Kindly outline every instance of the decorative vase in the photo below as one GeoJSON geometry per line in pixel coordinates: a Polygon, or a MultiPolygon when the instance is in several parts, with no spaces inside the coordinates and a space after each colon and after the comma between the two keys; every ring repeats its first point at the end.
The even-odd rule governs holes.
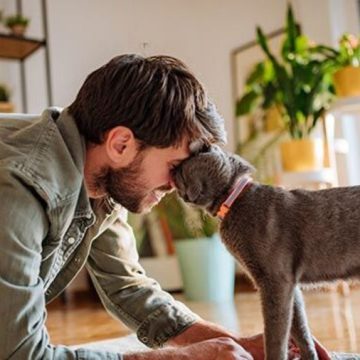
{"type": "Polygon", "coordinates": [[[233,300],[234,296],[235,266],[235,260],[226,249],[218,234],[210,238],[185,239],[176,241],[175,245],[183,281],[185,295],[187,299],[195,301],[220,302],[233,300]]]}
{"type": "Polygon", "coordinates": [[[280,143],[282,166],[284,171],[307,171],[316,170],[324,167],[324,144],[322,139],[302,139],[298,140],[292,140],[280,143]]]}
{"type": "Polygon", "coordinates": [[[347,66],[339,70],[334,74],[333,78],[336,94],[341,97],[352,96],[360,96],[360,67],[347,66]]]}

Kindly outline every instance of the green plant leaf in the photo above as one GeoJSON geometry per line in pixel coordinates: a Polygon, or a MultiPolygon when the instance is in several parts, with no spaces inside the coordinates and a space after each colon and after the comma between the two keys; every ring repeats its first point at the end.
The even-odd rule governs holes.
{"type": "Polygon", "coordinates": [[[164,197],[164,199],[158,204],[154,210],[157,212],[160,217],[166,221],[173,236],[174,240],[199,238],[200,237],[208,237],[213,235],[217,231],[218,227],[217,220],[204,213],[202,210],[191,207],[186,204],[173,192],[164,197]]]}
{"type": "Polygon", "coordinates": [[[251,91],[243,95],[243,97],[238,100],[236,104],[236,116],[240,116],[251,113],[253,111],[257,104],[259,99],[259,95],[256,91],[251,91]]]}
{"type": "Polygon", "coordinates": [[[295,22],[293,13],[291,5],[289,3],[287,13],[287,34],[289,46],[289,51],[294,53],[296,50],[296,41],[298,34],[297,26],[295,22]]]}

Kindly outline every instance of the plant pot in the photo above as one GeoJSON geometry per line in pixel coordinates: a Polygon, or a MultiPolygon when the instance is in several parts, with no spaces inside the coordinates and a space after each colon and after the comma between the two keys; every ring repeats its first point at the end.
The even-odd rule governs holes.
{"type": "Polygon", "coordinates": [[[21,25],[12,25],[10,29],[12,34],[16,36],[24,36],[24,35],[26,31],[27,26],[21,25]]]}
{"type": "Polygon", "coordinates": [[[284,127],[284,122],[281,114],[277,106],[272,106],[266,111],[265,116],[265,131],[268,132],[281,131],[284,127]]]}
{"type": "Polygon", "coordinates": [[[333,77],[336,94],[341,97],[352,96],[356,96],[360,95],[360,67],[347,66],[339,70],[335,73],[333,77]]]}
{"type": "Polygon", "coordinates": [[[300,140],[292,140],[280,143],[280,148],[281,152],[282,166],[284,171],[305,171],[316,170],[324,167],[324,144],[322,139],[302,139],[300,140]]]}
{"type": "Polygon", "coordinates": [[[220,302],[225,301],[232,301],[234,297],[235,265],[235,260],[226,249],[217,234],[210,238],[191,239],[177,240],[175,243],[176,251],[178,258],[183,281],[185,295],[187,299],[195,301],[220,302]]]}
{"type": "Polygon", "coordinates": [[[9,102],[4,102],[0,101],[0,113],[9,113],[14,111],[14,104],[9,102]]]}

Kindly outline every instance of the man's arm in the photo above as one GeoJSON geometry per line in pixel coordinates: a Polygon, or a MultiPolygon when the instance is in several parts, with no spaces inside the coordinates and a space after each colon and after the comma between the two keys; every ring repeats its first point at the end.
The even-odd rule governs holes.
{"type": "Polygon", "coordinates": [[[136,332],[139,340],[149,347],[160,347],[171,338],[183,331],[199,318],[183,304],[177,301],[169,294],[161,289],[158,283],[147,276],[138,261],[138,256],[135,239],[131,228],[126,221],[126,212],[121,212],[112,226],[93,242],[87,263],[87,267],[98,293],[106,309],[136,332]]]}
{"type": "Polygon", "coordinates": [[[48,221],[46,213],[34,189],[27,187],[25,183],[19,180],[19,176],[14,176],[0,168],[0,285],[1,300],[0,305],[0,340],[1,358],[22,359],[94,359],[98,360],[107,359],[119,359],[120,355],[82,349],[73,350],[63,346],[54,346],[50,344],[48,334],[45,327],[46,312],[45,307],[44,284],[40,274],[42,243],[48,232],[48,221]]]}
{"type": "Polygon", "coordinates": [[[216,338],[207,340],[182,347],[172,348],[167,348],[156,351],[124,355],[124,360],[200,360],[253,360],[253,357],[238,344],[233,340],[227,337],[223,337],[221,338],[216,338]]]}

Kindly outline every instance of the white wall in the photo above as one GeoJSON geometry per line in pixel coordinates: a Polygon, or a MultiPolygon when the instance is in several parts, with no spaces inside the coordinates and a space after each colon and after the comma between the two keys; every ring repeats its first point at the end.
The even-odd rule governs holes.
{"type": "MultiPolygon", "coordinates": [[[[233,148],[233,104],[231,89],[230,53],[232,49],[255,38],[255,27],[258,23],[268,32],[283,26],[287,0],[89,0],[47,0],[48,6],[49,39],[54,105],[65,106],[72,101],[87,74],[117,54],[135,52],[147,55],[166,54],[175,56],[184,60],[205,85],[225,118],[229,137],[229,148],[233,148]],[[143,43],[147,43],[145,50],[143,43]]],[[[292,0],[297,17],[302,25],[304,32],[316,41],[334,44],[339,35],[346,30],[358,33],[358,15],[356,11],[356,0],[292,0]]],[[[46,90],[44,72],[44,55],[42,50],[29,58],[26,65],[28,82],[29,112],[40,112],[46,105],[46,90]]],[[[42,36],[40,0],[23,0],[24,13],[32,18],[28,36],[38,37],[42,36]]],[[[5,78],[14,90],[14,100],[20,110],[19,79],[18,65],[13,63],[0,62],[0,81],[5,78]]],[[[0,6],[10,13],[14,8],[14,0],[0,0],[0,6]]]]}
{"type": "MultiPolygon", "coordinates": [[[[255,24],[261,24],[266,31],[271,31],[283,25],[287,0],[105,0],[63,0],[59,1],[48,0],[51,66],[53,81],[54,104],[64,106],[70,103],[88,73],[117,54],[131,52],[143,52],[143,42],[149,43],[144,54],[167,54],[182,58],[198,76],[205,85],[227,121],[227,127],[229,134],[229,146],[232,147],[233,109],[231,94],[230,52],[234,48],[255,38],[255,24]]],[[[29,112],[39,112],[46,105],[43,54],[39,53],[31,57],[27,65],[28,75],[29,112]]],[[[28,34],[35,37],[41,34],[39,0],[25,0],[24,5],[24,13],[33,19],[28,34]]],[[[16,65],[11,65],[8,70],[12,75],[12,83],[17,84],[18,69],[16,65]]],[[[14,0],[1,0],[10,7],[14,0]]],[[[19,96],[15,96],[15,100],[19,105],[19,96]]]]}

